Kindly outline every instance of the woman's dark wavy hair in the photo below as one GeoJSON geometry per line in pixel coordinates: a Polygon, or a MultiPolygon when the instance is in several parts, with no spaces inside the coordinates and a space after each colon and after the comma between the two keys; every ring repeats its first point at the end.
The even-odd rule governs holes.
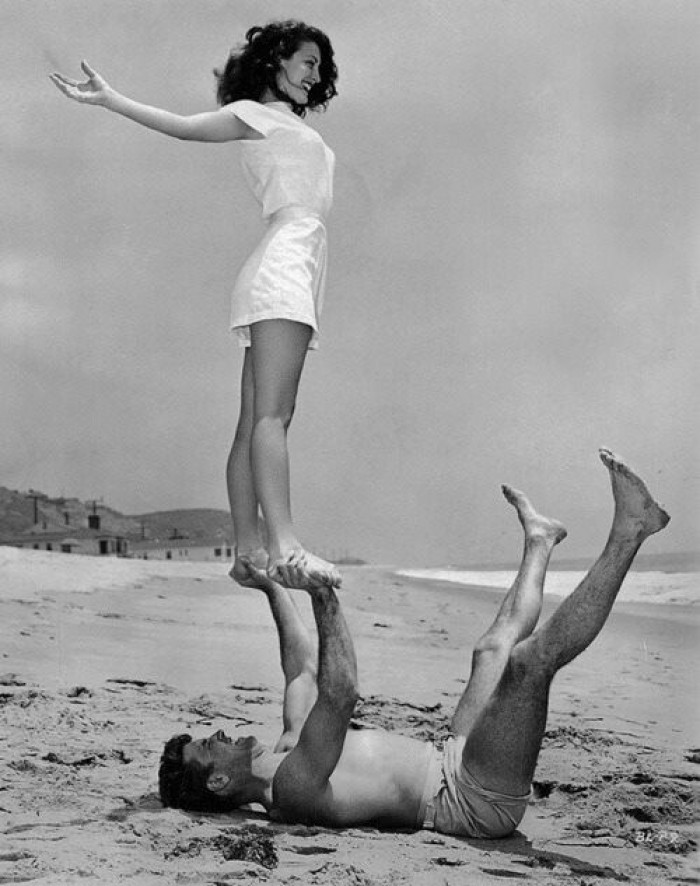
{"type": "Polygon", "coordinates": [[[245,98],[259,101],[268,87],[281,100],[286,101],[297,116],[303,117],[308,109],[325,109],[328,103],[338,93],[335,84],[338,76],[332,45],[326,34],[318,29],[296,20],[271,22],[263,27],[256,26],[247,31],[245,44],[232,51],[223,69],[213,71],[218,80],[217,99],[220,106],[245,98]],[[319,82],[310,89],[307,105],[298,104],[278,89],[276,80],[281,60],[290,58],[304,42],[315,42],[319,48],[321,55],[319,67],[319,82]]]}
{"type": "Polygon", "coordinates": [[[159,766],[159,793],[163,806],[195,811],[220,812],[230,811],[234,807],[230,799],[222,798],[208,790],[206,784],[210,769],[193,763],[185,765],[183,758],[183,748],[192,740],[190,734],[180,734],[173,737],[166,742],[159,766]]]}

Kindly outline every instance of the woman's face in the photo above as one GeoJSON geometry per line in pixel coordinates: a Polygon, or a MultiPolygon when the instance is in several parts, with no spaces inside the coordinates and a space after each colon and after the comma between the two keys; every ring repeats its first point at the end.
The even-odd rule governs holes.
{"type": "Polygon", "coordinates": [[[319,67],[321,62],[321,53],[316,43],[312,42],[303,42],[290,58],[280,60],[280,69],[277,75],[277,87],[298,104],[308,104],[309,90],[320,81],[319,67]]]}

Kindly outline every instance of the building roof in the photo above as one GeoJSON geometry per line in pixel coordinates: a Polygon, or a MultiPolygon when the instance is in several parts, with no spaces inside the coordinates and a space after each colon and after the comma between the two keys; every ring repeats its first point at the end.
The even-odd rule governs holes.
{"type": "Polygon", "coordinates": [[[231,547],[233,543],[229,540],[218,537],[214,538],[180,538],[158,539],[141,539],[129,540],[130,549],[134,551],[142,551],[166,549],[186,548],[190,549],[207,548],[216,548],[231,547]]]}
{"type": "Polygon", "coordinates": [[[1,537],[0,544],[11,545],[41,542],[58,542],[66,544],[79,544],[83,541],[89,540],[93,541],[98,540],[113,539],[122,540],[126,536],[108,532],[72,527],[70,534],[63,532],[38,530],[1,537]]]}

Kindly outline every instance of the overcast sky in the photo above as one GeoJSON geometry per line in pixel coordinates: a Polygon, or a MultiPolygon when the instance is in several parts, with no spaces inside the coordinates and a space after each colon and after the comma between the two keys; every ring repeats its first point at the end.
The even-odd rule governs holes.
{"type": "Polygon", "coordinates": [[[178,507],[226,507],[224,465],[236,420],[241,354],[227,329],[229,294],[238,268],[263,231],[239,169],[239,146],[183,144],[61,97],[46,77],[54,68],[75,76],[83,56],[126,95],[184,113],[214,107],[213,71],[251,25],[293,15],[325,29],[333,40],[340,72],[338,99],[311,120],[337,154],[336,198],[330,225],[330,267],[320,351],[309,357],[291,435],[294,510],[303,540],[330,555],[353,554],[377,562],[425,566],[511,560],[519,550],[518,526],[499,495],[501,481],[516,485],[571,528],[562,557],[596,553],[606,534],[611,509],[606,475],[595,454],[598,444],[609,445],[641,470],[674,518],[649,551],[697,548],[698,467],[700,3],[665,0],[583,1],[359,0],[355,2],[214,0],[0,0],[0,194],[3,234],[0,244],[0,369],[4,402],[0,427],[0,485],[99,499],[129,514],[178,507]]]}

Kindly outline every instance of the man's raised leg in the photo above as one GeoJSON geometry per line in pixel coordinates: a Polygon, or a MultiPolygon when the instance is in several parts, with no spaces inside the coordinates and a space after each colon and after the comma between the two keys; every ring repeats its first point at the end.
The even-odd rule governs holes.
{"type": "Polygon", "coordinates": [[[537,513],[523,493],[505,485],[501,488],[505,497],[515,508],[524,532],[524,547],[521,563],[513,585],[506,595],[493,623],[474,648],[470,680],[452,718],[452,731],[458,735],[467,735],[480,712],[498,684],[513,646],[521,640],[530,635],[537,623],[541,610],[545,574],[553,547],[566,537],[566,531],[561,523],[537,513]]]}
{"type": "Polygon", "coordinates": [[[514,647],[497,687],[468,735],[463,754],[464,765],[484,788],[512,795],[522,795],[529,789],[534,772],[546,723],[549,688],[554,674],[590,645],[603,627],[636,552],[647,537],[663,529],[670,517],[654,500],[642,480],[608,449],[600,449],[600,458],[609,470],[615,504],[613,524],[603,553],[574,592],[564,600],[546,623],[514,647]]]}
{"type": "Polygon", "coordinates": [[[549,645],[549,653],[557,671],[587,648],[603,627],[625,577],[639,548],[646,538],[664,528],[670,520],[669,516],[654,500],[643,481],[609,449],[600,449],[600,456],[610,475],[615,505],[613,522],[604,551],[577,589],[562,603],[542,629],[542,640],[549,645]]]}

